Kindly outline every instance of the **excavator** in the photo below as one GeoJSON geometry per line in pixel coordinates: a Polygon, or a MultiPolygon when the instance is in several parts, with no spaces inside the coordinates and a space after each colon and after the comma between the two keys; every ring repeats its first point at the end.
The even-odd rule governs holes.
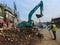
{"type": "Polygon", "coordinates": [[[19,34],[23,33],[22,34],[21,36],[24,36],[26,38],[22,38],[28,40],[29,44],[30,45],[31,45],[31,40],[34,40],[35,42],[35,39],[40,39],[40,41],[43,37],[43,34],[40,33],[38,29],[38,27],[37,29],[34,25],[34,21],[31,19],[33,14],[34,14],[36,10],[40,7],[40,14],[36,14],[36,17],[39,18],[43,16],[43,12],[42,14],[43,8],[43,1],[41,0],[40,3],[33,8],[28,15],[28,22],[24,21],[18,24],[19,27],[18,27],[20,31],[19,34]]]}
{"type": "Polygon", "coordinates": [[[39,7],[40,7],[40,14],[36,14],[36,17],[39,18],[43,16],[42,12],[43,10],[43,1],[41,0],[40,3],[33,8],[28,15],[28,22],[22,21],[24,22],[19,23],[18,26],[23,26],[21,27],[28,26],[33,26],[34,22],[31,18],[32,18],[32,16],[39,7]]]}

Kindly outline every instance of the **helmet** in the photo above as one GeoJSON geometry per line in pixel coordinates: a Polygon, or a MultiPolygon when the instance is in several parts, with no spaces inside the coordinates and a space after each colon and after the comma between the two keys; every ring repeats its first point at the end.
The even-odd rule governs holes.
{"type": "Polygon", "coordinates": [[[53,24],[54,24],[54,21],[50,22],[53,24]]]}

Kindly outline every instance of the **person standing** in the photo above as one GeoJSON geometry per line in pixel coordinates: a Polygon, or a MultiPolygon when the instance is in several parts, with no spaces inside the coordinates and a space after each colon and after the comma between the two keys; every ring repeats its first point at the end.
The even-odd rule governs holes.
{"type": "Polygon", "coordinates": [[[57,28],[55,23],[53,22],[51,22],[51,28],[48,30],[52,30],[54,38],[52,39],[55,40],[56,40],[56,28],[57,28]]]}

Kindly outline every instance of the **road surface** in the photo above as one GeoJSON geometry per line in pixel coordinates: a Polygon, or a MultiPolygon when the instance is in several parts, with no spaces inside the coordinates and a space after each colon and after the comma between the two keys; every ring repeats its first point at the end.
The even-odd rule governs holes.
{"type": "Polygon", "coordinates": [[[58,29],[57,28],[57,32],[56,36],[57,34],[57,39],[56,40],[52,40],[53,36],[52,32],[50,31],[49,33],[48,29],[39,29],[39,32],[43,34],[44,37],[41,42],[39,42],[35,45],[39,44],[37,45],[60,45],[60,37],[59,33],[60,35],[60,30],[58,29]]]}

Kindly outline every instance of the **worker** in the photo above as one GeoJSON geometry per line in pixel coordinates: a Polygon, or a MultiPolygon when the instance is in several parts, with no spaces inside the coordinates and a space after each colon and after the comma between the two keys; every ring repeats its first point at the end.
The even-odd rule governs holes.
{"type": "Polygon", "coordinates": [[[52,20],[51,24],[51,28],[48,30],[52,30],[54,38],[52,39],[55,40],[56,40],[56,25],[52,20]]]}

